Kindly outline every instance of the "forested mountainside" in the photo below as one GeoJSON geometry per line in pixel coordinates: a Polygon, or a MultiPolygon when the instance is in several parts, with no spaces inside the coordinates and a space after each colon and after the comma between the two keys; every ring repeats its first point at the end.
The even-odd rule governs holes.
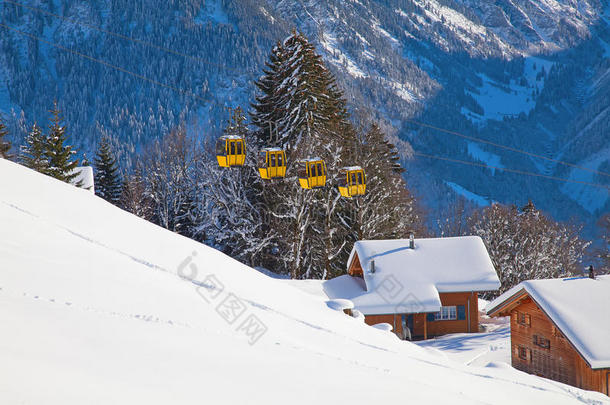
{"type": "Polygon", "coordinates": [[[416,154],[409,148],[403,148],[407,182],[431,212],[441,211],[459,195],[478,205],[496,201],[522,205],[530,198],[561,221],[575,216],[592,226],[601,214],[610,210],[610,197],[605,189],[577,183],[568,183],[434,159],[421,154],[473,162],[598,184],[610,184],[609,177],[473,141],[413,123],[410,119],[603,172],[610,172],[610,25],[610,6],[599,0],[497,1],[453,0],[331,0],[327,1],[287,0],[143,1],[105,0],[82,2],[64,0],[17,2],[6,0],[0,4],[0,110],[8,115],[14,141],[20,142],[23,124],[45,123],[54,97],[58,99],[76,147],[90,156],[102,134],[110,135],[125,161],[143,145],[184,121],[192,132],[204,138],[217,136],[228,117],[227,106],[248,108],[254,92],[254,80],[262,74],[263,64],[273,44],[297,28],[312,40],[338,78],[356,118],[370,114],[396,129],[394,133],[411,144],[416,154]],[[99,62],[142,75],[136,77],[99,62]]]}

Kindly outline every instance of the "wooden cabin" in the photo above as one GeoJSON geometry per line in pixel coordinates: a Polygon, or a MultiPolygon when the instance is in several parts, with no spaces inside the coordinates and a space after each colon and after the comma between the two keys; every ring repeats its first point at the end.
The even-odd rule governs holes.
{"type": "Polygon", "coordinates": [[[478,237],[466,237],[419,239],[375,240],[356,241],[346,267],[347,274],[324,282],[323,289],[330,299],[342,298],[351,300],[354,304],[354,309],[361,312],[367,324],[389,323],[399,337],[405,339],[424,339],[449,333],[459,333],[478,332],[478,292],[496,290],[501,285],[482,240],[478,237]]]}
{"type": "Polygon", "coordinates": [[[599,276],[594,278],[584,277],[562,279],[534,280],[523,282],[505,293],[489,304],[487,312],[489,316],[511,316],[511,355],[513,367],[526,372],[588,390],[598,391],[610,396],[610,276],[599,276]]]}

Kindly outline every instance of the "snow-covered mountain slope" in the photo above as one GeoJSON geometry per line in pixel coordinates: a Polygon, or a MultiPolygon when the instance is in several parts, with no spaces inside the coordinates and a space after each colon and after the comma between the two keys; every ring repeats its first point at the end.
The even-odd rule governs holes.
{"type": "MultiPolygon", "coordinates": [[[[53,98],[57,97],[69,127],[73,143],[90,157],[101,135],[110,135],[124,162],[130,154],[184,121],[192,132],[203,138],[217,136],[227,118],[226,105],[248,107],[254,92],[254,80],[260,75],[272,45],[297,27],[311,39],[336,75],[353,111],[367,112],[393,126],[397,135],[411,143],[416,152],[582,181],[606,184],[608,178],[594,178],[582,170],[569,172],[547,160],[536,159],[486,145],[473,143],[409,123],[412,119],[548,157],[605,170],[610,163],[610,142],[605,130],[608,124],[607,71],[610,48],[610,7],[607,0],[547,0],[543,1],[481,0],[327,0],[250,0],[112,1],[80,2],[36,0],[23,7],[24,2],[0,2],[0,22],[10,28],[0,27],[0,110],[9,115],[11,130],[17,143],[22,139],[21,123],[44,122],[53,98]],[[179,90],[161,86],[74,54],[64,48],[92,57],[179,90]]],[[[561,220],[577,217],[592,226],[598,217],[610,208],[610,197],[599,189],[435,160],[404,154],[408,181],[430,212],[436,214],[461,195],[480,204],[492,201],[521,205],[531,198],[539,207],[561,220]]]]}
{"type": "Polygon", "coordinates": [[[449,361],[445,356],[398,339],[327,307],[322,299],[270,278],[214,250],[157,227],[127,213],[84,191],[0,159],[0,341],[0,402],[33,404],[132,403],[360,403],[388,403],[407,398],[416,403],[604,403],[609,398],[528,375],[506,367],[470,367],[449,361]]]}

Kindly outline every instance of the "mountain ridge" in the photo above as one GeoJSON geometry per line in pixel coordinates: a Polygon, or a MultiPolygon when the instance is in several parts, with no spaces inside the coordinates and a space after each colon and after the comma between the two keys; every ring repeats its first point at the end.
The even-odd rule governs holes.
{"type": "MultiPolygon", "coordinates": [[[[137,79],[11,32],[0,40],[0,110],[9,113],[16,143],[20,142],[23,121],[43,120],[51,102],[38,94],[55,95],[61,102],[76,145],[90,156],[99,137],[109,133],[125,164],[129,164],[131,154],[180,123],[187,122],[191,132],[206,138],[217,136],[226,118],[225,106],[248,105],[254,93],[253,81],[260,75],[271,46],[296,27],[314,42],[345,91],[351,111],[385,121],[394,136],[409,142],[416,151],[430,155],[477,162],[575,180],[608,184],[607,179],[483,145],[473,147],[471,143],[411,124],[412,118],[443,128],[604,171],[610,163],[610,142],[604,132],[609,126],[608,98],[610,83],[607,73],[609,44],[608,5],[595,0],[575,3],[570,1],[533,2],[450,0],[438,1],[374,0],[317,2],[301,0],[265,1],[171,1],[160,5],[150,0],[136,6],[125,1],[81,3],[37,1],[28,5],[72,20],[68,20],[22,7],[16,2],[3,2],[1,13],[4,24],[153,79],[189,91],[210,102],[205,103],[137,79]],[[72,21],[78,20],[190,56],[186,58],[91,29],[72,21]]],[[[561,221],[575,217],[587,223],[590,235],[597,217],[610,209],[610,200],[601,189],[464,166],[431,159],[413,158],[407,146],[403,161],[408,170],[406,176],[417,195],[433,214],[442,211],[458,197],[460,188],[490,201],[522,204],[530,198],[561,221]]]]}

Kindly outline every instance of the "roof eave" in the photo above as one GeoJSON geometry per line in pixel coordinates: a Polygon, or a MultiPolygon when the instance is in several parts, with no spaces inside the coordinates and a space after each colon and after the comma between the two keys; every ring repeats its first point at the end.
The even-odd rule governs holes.
{"type": "Polygon", "coordinates": [[[523,295],[527,294],[529,295],[524,287],[518,290],[513,294],[504,300],[494,307],[486,311],[487,315],[492,317],[497,316],[500,311],[508,306],[523,295]]]}

